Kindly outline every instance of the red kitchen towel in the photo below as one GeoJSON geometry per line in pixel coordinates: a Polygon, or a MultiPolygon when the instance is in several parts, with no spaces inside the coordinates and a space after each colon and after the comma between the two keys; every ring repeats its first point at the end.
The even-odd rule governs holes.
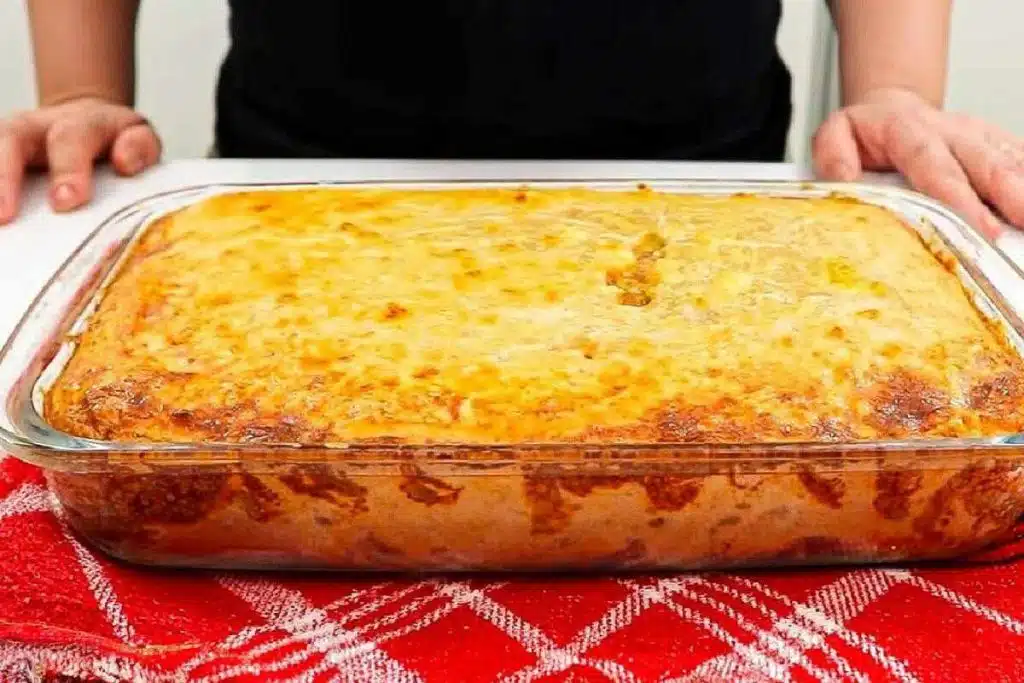
{"type": "Polygon", "coordinates": [[[388,580],[330,575],[282,575],[145,570],[113,562],[83,546],[60,521],[38,470],[8,457],[0,461],[0,681],[214,682],[233,681],[475,682],[638,681],[1024,681],[1024,563],[994,557],[989,564],[956,568],[833,570],[627,577],[388,580]]]}

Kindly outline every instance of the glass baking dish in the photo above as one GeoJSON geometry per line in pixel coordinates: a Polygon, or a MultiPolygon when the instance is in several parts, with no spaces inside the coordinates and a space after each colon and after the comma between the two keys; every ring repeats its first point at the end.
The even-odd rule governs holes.
{"type": "MultiPolygon", "coordinates": [[[[69,346],[130,244],[154,219],[216,193],[311,185],[225,185],[179,189],[139,201],[105,220],[63,266],[31,306],[0,355],[0,441],[13,455],[42,467],[71,527],[89,542],[117,558],[144,564],[220,568],[286,568],[391,571],[653,570],[934,560],[964,556],[1009,539],[1024,510],[1024,436],[1015,434],[991,438],[830,443],[683,444],[510,444],[489,446],[181,444],[109,443],[75,437],[53,429],[42,416],[41,394],[69,356],[69,346]]],[[[710,195],[823,196],[836,192],[897,211],[961,280],[981,312],[1001,328],[1013,348],[1024,356],[1024,273],[950,211],[923,196],[895,187],[752,181],[650,180],[645,184],[658,191],[710,195]]],[[[581,179],[552,182],[519,178],[502,181],[316,183],[311,186],[443,188],[494,186],[635,188],[636,180],[581,179]]]]}

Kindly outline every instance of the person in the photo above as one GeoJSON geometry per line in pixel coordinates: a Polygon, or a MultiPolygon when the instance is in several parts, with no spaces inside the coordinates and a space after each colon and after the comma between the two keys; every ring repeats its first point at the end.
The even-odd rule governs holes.
{"type": "MultiPolygon", "coordinates": [[[[782,160],[790,117],[790,80],[774,42],[781,13],[780,0],[452,0],[348,2],[333,0],[230,0],[230,48],[221,69],[217,92],[216,147],[226,157],[566,158],[718,160],[782,160]]],[[[814,166],[822,178],[855,181],[866,170],[898,170],[913,186],[942,200],[990,235],[1001,230],[996,213],[1024,227],[1024,142],[987,122],[942,110],[952,0],[829,0],[839,39],[842,104],[818,129],[813,146],[814,166]]],[[[53,208],[68,211],[91,199],[93,163],[107,157],[120,174],[135,175],[159,160],[162,143],[148,121],[133,108],[135,24],[140,0],[28,0],[40,103],[37,109],[6,118],[0,125],[0,224],[14,219],[26,170],[48,167],[53,208]]]]}

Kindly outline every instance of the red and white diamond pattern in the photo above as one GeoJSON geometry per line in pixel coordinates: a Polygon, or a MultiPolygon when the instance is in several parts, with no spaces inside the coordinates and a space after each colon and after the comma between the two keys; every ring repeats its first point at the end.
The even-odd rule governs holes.
{"type": "Polygon", "coordinates": [[[392,683],[500,681],[511,683],[551,683],[555,681],[675,682],[1022,681],[1024,672],[1024,565],[1010,563],[955,568],[832,570],[634,577],[551,577],[484,579],[377,580],[363,577],[155,571],[123,566],[94,553],[72,536],[36,469],[9,458],[0,460],[0,681],[202,682],[257,681],[392,683]]]}

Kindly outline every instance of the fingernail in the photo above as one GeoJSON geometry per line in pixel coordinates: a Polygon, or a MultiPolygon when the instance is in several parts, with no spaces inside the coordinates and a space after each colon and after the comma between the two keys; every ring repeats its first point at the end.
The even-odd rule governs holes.
{"type": "Polygon", "coordinates": [[[852,181],[855,177],[855,172],[852,166],[845,162],[838,162],[835,167],[835,171],[837,179],[844,182],[852,181]]]}
{"type": "Polygon", "coordinates": [[[1002,235],[1005,229],[1004,223],[991,213],[990,213],[985,216],[982,228],[985,233],[991,238],[995,239],[1002,235]]]}
{"type": "Polygon", "coordinates": [[[73,187],[67,183],[61,183],[56,186],[53,192],[53,196],[54,202],[59,209],[67,208],[71,206],[75,200],[75,192],[73,187]]]}
{"type": "Polygon", "coordinates": [[[144,161],[141,155],[136,152],[127,152],[124,159],[124,169],[126,174],[133,175],[141,171],[144,165],[144,161]]]}

